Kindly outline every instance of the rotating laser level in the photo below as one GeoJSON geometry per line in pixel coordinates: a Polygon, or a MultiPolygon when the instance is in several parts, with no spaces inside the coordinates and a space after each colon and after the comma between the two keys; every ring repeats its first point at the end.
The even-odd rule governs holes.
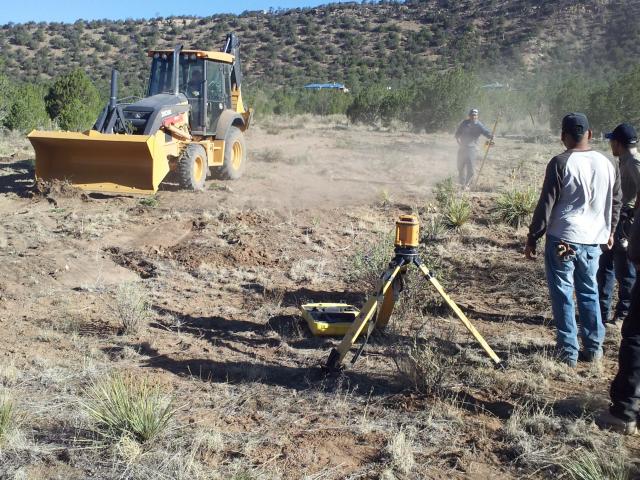
{"type": "Polygon", "coordinates": [[[370,296],[338,346],[332,349],[325,367],[329,371],[339,371],[344,368],[343,361],[349,351],[363,332],[365,336],[361,345],[353,356],[351,363],[355,363],[364,349],[372,332],[377,328],[382,328],[387,325],[393,311],[394,306],[402,289],[403,279],[409,266],[414,265],[420,270],[425,278],[431,283],[467,329],[497,366],[502,366],[501,360],[454,301],[450,298],[434,275],[424,264],[421,260],[418,253],[419,237],[419,225],[418,218],[413,215],[401,215],[396,222],[394,249],[394,255],[387,269],[381,276],[377,284],[376,293],[370,296]]]}

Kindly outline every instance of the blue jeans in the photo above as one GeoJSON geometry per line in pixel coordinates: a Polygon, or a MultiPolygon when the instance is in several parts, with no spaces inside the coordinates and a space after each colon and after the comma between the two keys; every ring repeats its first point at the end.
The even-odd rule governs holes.
{"type": "Polygon", "coordinates": [[[615,310],[615,316],[622,317],[626,317],[630,306],[632,297],[631,292],[635,282],[636,276],[636,270],[632,262],[630,262],[627,256],[627,251],[616,242],[612,250],[604,252],[600,258],[597,278],[598,280],[601,313],[603,321],[607,321],[613,302],[613,293],[616,280],[618,281],[618,300],[615,310]]]}
{"type": "Polygon", "coordinates": [[[569,360],[577,360],[579,351],[578,334],[574,301],[574,289],[577,302],[580,324],[580,333],[585,351],[601,354],[605,331],[599,306],[598,287],[596,277],[601,250],[599,245],[570,244],[575,254],[565,259],[561,258],[557,253],[559,239],[548,234],[545,249],[545,266],[552,307],[553,315],[557,330],[557,345],[560,355],[569,360]]]}

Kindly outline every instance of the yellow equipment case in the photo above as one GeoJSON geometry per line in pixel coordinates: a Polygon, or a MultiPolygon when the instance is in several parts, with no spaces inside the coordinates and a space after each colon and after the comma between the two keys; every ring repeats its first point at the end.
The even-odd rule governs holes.
{"type": "Polygon", "coordinates": [[[351,305],[340,303],[309,303],[301,306],[302,314],[314,336],[341,336],[345,335],[359,313],[358,309],[351,305]]]}

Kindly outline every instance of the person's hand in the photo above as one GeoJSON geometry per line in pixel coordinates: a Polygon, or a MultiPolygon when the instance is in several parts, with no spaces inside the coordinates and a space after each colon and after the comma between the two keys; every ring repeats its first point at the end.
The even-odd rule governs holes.
{"type": "Polygon", "coordinates": [[[528,243],[527,243],[525,247],[524,253],[526,258],[530,260],[535,260],[537,257],[536,247],[535,245],[533,246],[528,243]]]}
{"type": "Polygon", "coordinates": [[[600,247],[603,253],[611,250],[613,248],[614,242],[614,237],[612,233],[609,238],[606,244],[601,244],[600,247]]]}

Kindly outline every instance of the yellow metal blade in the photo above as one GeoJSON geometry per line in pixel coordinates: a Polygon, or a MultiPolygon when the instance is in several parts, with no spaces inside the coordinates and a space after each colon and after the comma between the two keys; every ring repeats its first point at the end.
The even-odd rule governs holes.
{"type": "Polygon", "coordinates": [[[68,180],[75,186],[85,190],[118,193],[154,193],[169,171],[164,132],[160,131],[151,136],[110,134],[102,134],[95,131],[81,132],[63,132],[33,131],[28,135],[36,154],[36,177],[45,180],[68,180]]]}

